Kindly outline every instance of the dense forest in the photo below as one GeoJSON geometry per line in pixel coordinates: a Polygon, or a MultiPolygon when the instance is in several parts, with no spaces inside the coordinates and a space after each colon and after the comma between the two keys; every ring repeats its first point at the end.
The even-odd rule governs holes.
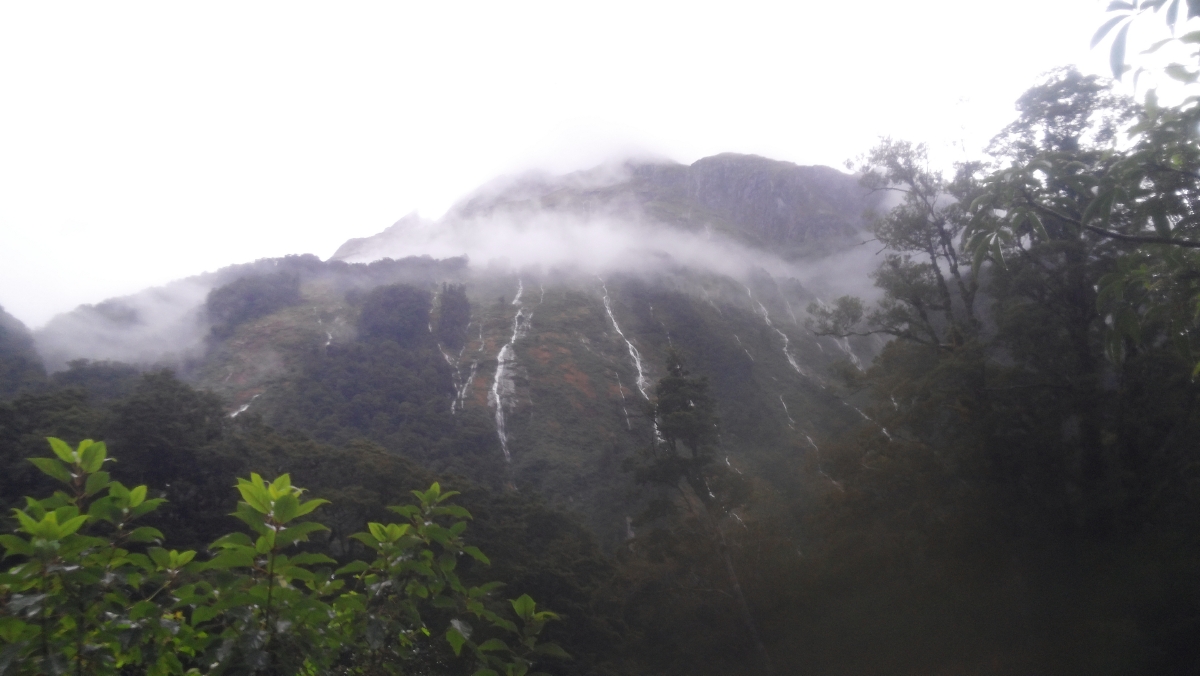
{"type": "MultiPolygon", "coordinates": [[[[1107,79],[1061,68],[1017,101],[1017,117],[989,145],[987,160],[959,165],[951,176],[932,170],[924,146],[887,138],[856,162],[863,191],[897,195],[893,207],[870,215],[876,299],[830,298],[761,272],[742,284],[679,268],[602,279],[471,277],[465,259],[384,261],[368,265],[295,257],[249,266],[215,283],[202,306],[203,350],[168,367],[81,358],[48,373],[25,327],[0,311],[0,504],[6,511],[5,574],[0,575],[0,673],[186,673],[764,674],[1200,674],[1200,643],[1200,254],[1200,107],[1193,99],[1175,107],[1123,97],[1107,79]],[[216,600],[234,577],[238,528],[282,531],[292,484],[313,501],[293,578],[262,574],[239,606],[216,600]],[[109,594],[70,596],[75,560],[109,594]],[[140,539],[123,530],[137,485],[154,508],[139,511],[140,539]],[[441,551],[433,573],[386,567],[441,551]],[[782,327],[791,299],[807,299],[807,322],[782,327]],[[375,599],[359,608],[319,581],[375,599]],[[277,576],[290,595],[253,596],[277,576]],[[404,580],[407,596],[370,595],[404,580]],[[124,518],[84,508],[126,504],[124,518]],[[40,530],[52,517],[83,531],[40,530]],[[399,513],[406,536],[384,537],[399,513]],[[412,547],[388,564],[389,542],[412,547]],[[146,571],[115,574],[117,558],[146,571]],[[86,440],[104,440],[109,464],[86,440]],[[440,490],[458,492],[438,513],[440,490]],[[433,515],[465,524],[440,529],[433,515]]],[[[651,203],[664,214],[682,212],[660,191],[651,203]]]]}

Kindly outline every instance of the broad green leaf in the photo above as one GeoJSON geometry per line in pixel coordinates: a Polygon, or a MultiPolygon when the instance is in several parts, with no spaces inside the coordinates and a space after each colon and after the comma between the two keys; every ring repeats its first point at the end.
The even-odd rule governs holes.
{"type": "Polygon", "coordinates": [[[130,510],[130,519],[135,519],[155,510],[162,504],[168,501],[164,498],[155,498],[146,500],[130,510]]]}
{"type": "Polygon", "coordinates": [[[9,534],[4,534],[0,536],[0,546],[4,547],[6,551],[6,556],[13,555],[23,555],[27,556],[32,554],[34,550],[31,544],[22,538],[9,534]]]}
{"type": "Polygon", "coordinates": [[[135,529],[130,532],[127,539],[132,542],[160,542],[166,538],[161,531],[155,528],[146,526],[142,526],[135,529]]]}
{"type": "Polygon", "coordinates": [[[306,515],[310,513],[319,506],[330,503],[329,501],[324,499],[314,499],[300,504],[296,514],[297,517],[306,515]]]}
{"type": "Polygon", "coordinates": [[[1100,27],[1094,35],[1090,43],[1091,48],[1095,48],[1113,28],[1122,21],[1128,18],[1128,15],[1119,15],[1111,18],[1102,25],[1100,27]]]}
{"type": "Polygon", "coordinates": [[[72,481],[71,473],[63,463],[53,458],[28,458],[27,460],[33,464],[44,473],[61,482],[69,485],[72,481]]]}
{"type": "Polygon", "coordinates": [[[252,506],[245,502],[239,502],[237,507],[233,515],[247,525],[257,533],[262,534],[271,529],[265,522],[266,512],[261,512],[252,506]]]}
{"type": "Polygon", "coordinates": [[[99,471],[102,466],[106,456],[106,445],[102,442],[95,442],[83,447],[81,443],[80,464],[84,472],[93,473],[99,471]]]}
{"type": "Polygon", "coordinates": [[[62,538],[73,534],[86,523],[88,519],[88,515],[81,515],[70,519],[59,526],[59,533],[58,537],[62,538]]]}
{"type": "Polygon", "coordinates": [[[460,655],[462,647],[466,642],[466,638],[455,628],[452,626],[446,631],[446,638],[450,644],[456,656],[460,655]]]}
{"type": "Polygon", "coordinates": [[[447,505],[435,508],[433,512],[436,515],[448,515],[457,518],[471,519],[472,518],[468,510],[458,505],[447,505]]]}
{"type": "Polygon", "coordinates": [[[383,524],[375,522],[370,522],[368,525],[369,532],[378,542],[389,542],[387,535],[386,528],[383,524]]]}
{"type": "Polygon", "coordinates": [[[130,490],[129,497],[129,501],[130,507],[136,507],[142,504],[146,497],[147,491],[147,486],[143,485],[140,485],[130,490]]]}
{"type": "Polygon", "coordinates": [[[539,654],[545,655],[561,659],[571,660],[572,656],[555,643],[538,643],[534,649],[539,654]]]}
{"type": "Polygon", "coordinates": [[[100,471],[96,471],[88,476],[85,486],[85,495],[91,496],[108,487],[110,480],[110,476],[108,472],[100,471]]]}
{"type": "Polygon", "coordinates": [[[76,462],[75,452],[70,446],[60,439],[53,437],[48,437],[47,440],[56,456],[65,463],[72,464],[76,462]]]}
{"type": "Polygon", "coordinates": [[[297,517],[299,509],[299,502],[295,496],[289,492],[282,495],[275,500],[272,512],[275,520],[281,523],[286,523],[297,517]]]}
{"type": "Polygon", "coordinates": [[[291,494],[291,486],[290,475],[285,473],[279,476],[275,481],[270,484],[269,491],[269,495],[273,498],[277,499],[281,496],[291,494]]]}
{"type": "Polygon", "coordinates": [[[1164,68],[1164,72],[1173,79],[1186,84],[1195,83],[1200,76],[1200,72],[1191,70],[1178,63],[1172,63],[1164,68]]]}
{"type": "Polygon", "coordinates": [[[210,569],[216,569],[221,570],[240,567],[252,567],[254,563],[254,555],[253,550],[240,548],[236,549],[227,549],[218,554],[210,560],[201,564],[201,570],[210,569]]]}
{"type": "Polygon", "coordinates": [[[237,546],[242,547],[253,547],[253,542],[247,534],[239,532],[226,535],[213,542],[210,546],[210,549],[223,549],[237,546]]]}
{"type": "Polygon", "coordinates": [[[463,551],[479,562],[490,565],[490,560],[477,546],[464,546],[463,551]]]}
{"type": "Polygon", "coordinates": [[[335,564],[337,561],[323,554],[317,553],[300,553],[290,557],[290,562],[295,565],[335,564]]]}
{"type": "Polygon", "coordinates": [[[268,514],[271,510],[270,500],[265,487],[261,485],[261,477],[255,473],[251,476],[259,481],[255,482],[239,478],[237,487],[244,501],[255,510],[263,514],[268,514]]]}
{"type": "Polygon", "coordinates": [[[369,563],[359,560],[358,561],[354,561],[338,569],[333,573],[336,575],[342,575],[354,573],[359,573],[369,569],[369,563]]]}
{"type": "Polygon", "coordinates": [[[1110,54],[1110,65],[1115,79],[1120,80],[1125,69],[1125,54],[1126,40],[1129,28],[1131,24],[1127,22],[1117,34],[1112,44],[1110,54]]]}
{"type": "Polygon", "coordinates": [[[510,649],[505,642],[497,638],[492,638],[479,645],[478,650],[482,652],[499,651],[506,651],[510,649]]]}
{"type": "Polygon", "coordinates": [[[147,550],[148,554],[157,566],[161,568],[170,568],[171,558],[168,551],[160,547],[152,547],[147,550]]]}
{"type": "Polygon", "coordinates": [[[511,599],[510,602],[517,615],[523,619],[527,619],[531,617],[535,611],[536,604],[532,598],[527,594],[523,594],[517,599],[511,599]]]}
{"type": "MultiPolygon", "coordinates": [[[[13,511],[17,517],[20,524],[20,529],[31,535],[40,536],[40,521],[36,520],[28,514],[22,510],[14,509],[13,511]]],[[[53,514],[45,516],[52,519],[53,514]]]]}
{"type": "Polygon", "coordinates": [[[275,539],[276,544],[281,547],[286,546],[302,541],[307,541],[309,535],[315,532],[329,530],[326,526],[317,522],[301,522],[279,531],[275,539]]]}

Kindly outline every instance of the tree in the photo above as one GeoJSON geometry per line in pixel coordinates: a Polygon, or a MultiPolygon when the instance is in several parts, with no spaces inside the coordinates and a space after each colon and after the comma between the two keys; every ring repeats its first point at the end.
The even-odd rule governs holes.
{"type": "MultiPolygon", "coordinates": [[[[648,453],[634,468],[637,481],[677,491],[686,507],[695,517],[695,524],[715,549],[722,562],[746,629],[754,644],[766,673],[772,673],[771,660],[761,639],[729,552],[729,546],[720,522],[745,500],[748,492],[745,483],[722,466],[714,464],[714,451],[719,439],[719,422],[714,403],[708,392],[708,378],[689,375],[677,350],[669,349],[666,360],[666,373],[655,386],[656,397],[651,406],[656,435],[648,453]],[[692,510],[692,500],[700,502],[701,510],[692,510]],[[684,484],[691,489],[690,496],[683,488],[684,484]]],[[[653,517],[673,510],[663,500],[653,501],[648,516],[653,517]]]]}
{"type": "Polygon", "coordinates": [[[873,191],[891,191],[901,194],[901,203],[874,221],[874,233],[887,252],[882,265],[874,273],[876,283],[885,293],[878,307],[865,317],[863,301],[852,297],[838,298],[831,308],[815,302],[809,306],[810,328],[818,335],[838,336],[884,334],[942,349],[959,348],[979,331],[980,323],[975,310],[979,270],[960,252],[961,235],[968,222],[963,203],[972,194],[974,165],[961,166],[953,181],[946,181],[940,172],[929,169],[925,146],[885,138],[863,158],[861,185],[873,191]]]}
{"type": "MultiPolygon", "coordinates": [[[[1167,26],[1173,34],[1177,26],[1181,4],[1186,6],[1186,20],[1200,15],[1200,0],[1146,0],[1115,0],[1107,7],[1111,17],[1099,27],[1092,40],[1092,47],[1097,46],[1115,27],[1120,26],[1110,46],[1110,65],[1114,78],[1121,79],[1129,67],[1125,59],[1128,30],[1133,21],[1150,13],[1157,13],[1165,8],[1164,17],[1167,26]]],[[[1166,73],[1172,78],[1188,84],[1195,83],[1200,76],[1200,72],[1190,70],[1182,64],[1172,63],[1166,67],[1166,73]]],[[[1151,46],[1145,53],[1156,52],[1167,44],[1175,43],[1187,45],[1200,43],[1200,33],[1192,32],[1183,36],[1164,39],[1151,46]]],[[[1140,68],[1135,72],[1135,86],[1137,75],[1144,70],[1140,68]]],[[[1192,55],[1200,58],[1200,50],[1192,55]]]]}

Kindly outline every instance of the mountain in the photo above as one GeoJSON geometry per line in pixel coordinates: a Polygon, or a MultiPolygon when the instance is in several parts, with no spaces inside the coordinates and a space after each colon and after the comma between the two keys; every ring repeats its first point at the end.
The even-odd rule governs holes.
{"type": "Polygon", "coordinates": [[[861,286],[864,275],[846,274],[846,261],[862,255],[863,212],[876,205],[852,177],[825,167],[803,167],[751,156],[719,155],[692,164],[630,163],[561,176],[530,175],[496,181],[467,196],[436,223],[411,215],[375,236],[347,241],[328,262],[300,255],[236,266],[58,316],[37,334],[38,347],[53,369],[80,357],[172,365],[193,384],[222,396],[231,415],[257,414],[276,428],[300,430],[328,443],[366,437],[438,469],[462,473],[485,484],[530,489],[581,515],[609,548],[625,539],[642,494],[622,466],[649,445],[655,431],[645,412],[669,349],[679,350],[692,372],[708,377],[722,419],[722,463],[790,492],[818,462],[820,441],[862,420],[860,413],[826,386],[827,369],[837,360],[869,360],[876,343],[815,338],[802,327],[803,308],[842,281],[861,286]],[[372,335],[363,322],[374,307],[376,314],[412,313],[398,320],[424,329],[414,335],[372,335]],[[372,298],[372,290],[399,284],[417,294],[405,302],[372,298]],[[832,260],[849,280],[823,274],[832,260]]]}
{"type": "Polygon", "coordinates": [[[32,336],[24,324],[0,307],[0,398],[11,396],[21,390],[34,386],[45,378],[45,369],[35,348],[32,336]]]}

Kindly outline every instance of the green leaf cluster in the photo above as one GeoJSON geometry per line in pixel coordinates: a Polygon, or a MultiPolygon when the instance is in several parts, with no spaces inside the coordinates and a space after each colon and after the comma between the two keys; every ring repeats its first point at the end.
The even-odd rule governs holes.
{"type": "Polygon", "coordinates": [[[56,438],[48,439],[54,456],[30,461],[64,486],[47,499],[26,498],[26,507],[14,510],[16,532],[0,536],[7,558],[16,561],[0,577],[0,674],[113,674],[134,671],[150,674],[323,674],[406,673],[436,651],[430,642],[439,633],[455,657],[467,650],[474,673],[527,674],[545,657],[566,658],[560,647],[537,640],[545,624],[558,616],[537,608],[527,594],[510,602],[516,621],[492,598],[500,583],[467,587],[455,572],[462,556],[487,565],[489,558],[461,538],[471,514],[449,500],[458,494],[435,483],[426,491],[414,491],[415,503],[390,508],[402,518],[399,523],[369,523],[366,531],[353,536],[372,556],[343,565],[320,551],[314,538],[329,528],[307,518],[328,500],[305,498],[286,473],[268,482],[256,473],[238,480],[239,501],[233,515],[248,528],[213,541],[208,555],[162,548],[163,533],[135,523],[165,501],[149,497],[146,485],[127,488],[101,469],[109,459],[105,444],[86,440],[74,448],[56,438]]]}

